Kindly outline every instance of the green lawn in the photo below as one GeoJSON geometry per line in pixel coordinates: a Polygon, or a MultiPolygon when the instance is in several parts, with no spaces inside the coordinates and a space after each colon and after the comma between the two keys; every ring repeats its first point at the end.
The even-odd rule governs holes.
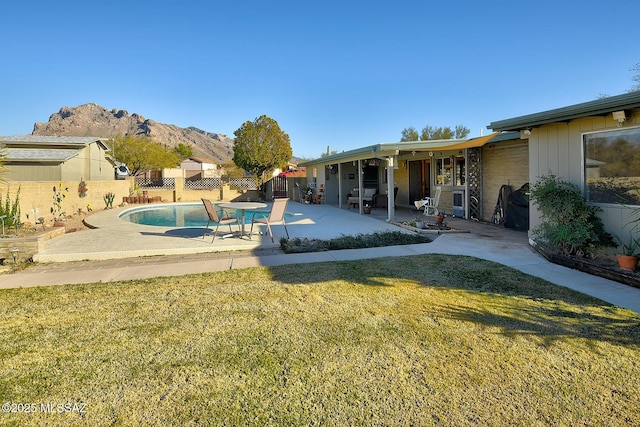
{"type": "Polygon", "coordinates": [[[36,404],[35,413],[0,413],[0,425],[105,425],[456,425],[640,425],[640,316],[494,263],[461,256],[429,255],[412,257],[248,269],[183,277],[71,286],[0,290],[0,403],[36,404]],[[68,413],[43,413],[40,404],[79,404],[68,413]]]}

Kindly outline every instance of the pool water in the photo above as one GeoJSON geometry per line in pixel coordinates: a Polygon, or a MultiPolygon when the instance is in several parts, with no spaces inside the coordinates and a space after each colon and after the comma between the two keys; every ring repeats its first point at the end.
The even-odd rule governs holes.
{"type": "MultiPolygon", "coordinates": [[[[208,217],[205,209],[202,203],[194,203],[192,204],[178,204],[151,206],[140,207],[124,211],[120,216],[121,219],[134,223],[143,225],[169,227],[205,227],[208,221],[208,217]]],[[[258,211],[247,211],[245,215],[245,223],[250,224],[254,213],[261,212],[268,215],[269,211],[256,210],[258,211]]],[[[237,211],[237,217],[241,219],[241,212],[237,211]]],[[[289,216],[285,214],[285,219],[289,216]]]]}

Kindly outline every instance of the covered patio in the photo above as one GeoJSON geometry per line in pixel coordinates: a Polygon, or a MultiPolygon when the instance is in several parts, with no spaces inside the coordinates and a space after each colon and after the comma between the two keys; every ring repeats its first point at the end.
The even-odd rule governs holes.
{"type": "MultiPolygon", "coordinates": [[[[519,133],[496,133],[476,138],[406,142],[377,144],[300,163],[306,167],[308,184],[321,202],[365,214],[376,211],[384,210],[387,222],[397,221],[398,208],[415,209],[414,201],[433,196],[436,187],[441,187],[442,196],[439,207],[450,217],[460,217],[468,219],[483,219],[487,214],[483,210],[483,182],[482,149],[487,145],[521,138],[519,133]]],[[[493,204],[496,199],[492,200],[484,203],[493,204]]]]}

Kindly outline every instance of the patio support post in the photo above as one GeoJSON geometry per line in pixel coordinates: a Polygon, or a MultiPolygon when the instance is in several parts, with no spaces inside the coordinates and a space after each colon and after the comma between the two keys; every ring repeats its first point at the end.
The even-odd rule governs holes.
{"type": "Polygon", "coordinates": [[[387,165],[386,169],[387,175],[387,205],[388,215],[387,222],[392,222],[395,216],[395,212],[394,175],[394,171],[395,163],[397,160],[396,156],[392,157],[390,156],[387,160],[387,165]]]}
{"type": "Polygon", "coordinates": [[[364,172],[362,163],[362,159],[358,159],[358,184],[359,192],[358,190],[359,198],[359,214],[363,215],[363,199],[362,201],[363,193],[363,178],[364,172]]]}
{"type": "Polygon", "coordinates": [[[338,200],[339,202],[337,207],[342,208],[343,204],[343,191],[342,170],[342,163],[338,163],[338,170],[337,174],[338,180],[338,195],[339,195],[338,200]]]}

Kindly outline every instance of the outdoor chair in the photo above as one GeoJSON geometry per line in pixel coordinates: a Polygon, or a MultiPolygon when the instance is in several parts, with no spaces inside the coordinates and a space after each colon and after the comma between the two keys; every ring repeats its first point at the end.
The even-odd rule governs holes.
{"type": "Polygon", "coordinates": [[[353,205],[358,206],[359,204],[359,190],[358,188],[354,188],[347,196],[348,196],[347,205],[348,203],[348,209],[353,205]]]}
{"type": "Polygon", "coordinates": [[[418,210],[424,208],[424,215],[429,216],[434,216],[438,215],[439,211],[438,207],[442,189],[442,187],[436,187],[435,196],[433,197],[425,197],[424,199],[413,202],[418,210]]]}
{"type": "MultiPolygon", "coordinates": [[[[234,235],[232,231],[231,224],[235,223],[241,226],[236,214],[232,213],[228,213],[222,209],[222,215],[218,215],[218,214],[211,201],[207,199],[201,198],[202,201],[206,210],[208,217],[208,221],[203,236],[203,240],[206,236],[207,232],[209,228],[209,223],[216,223],[216,227],[213,233],[212,243],[214,242],[218,229],[220,225],[228,225],[230,230],[230,235],[234,235]]],[[[226,235],[222,237],[224,238],[230,236],[226,235]]]]}
{"type": "MultiPolygon", "coordinates": [[[[377,208],[381,207],[388,208],[388,203],[389,195],[387,194],[375,194],[373,200],[373,208],[377,208]]],[[[399,189],[399,187],[394,187],[394,192],[393,190],[394,198],[394,208],[395,208],[397,204],[396,202],[397,196],[399,189]]]]}
{"type": "Polygon", "coordinates": [[[263,212],[257,212],[253,214],[251,223],[250,236],[251,237],[254,223],[266,224],[272,242],[274,242],[273,231],[272,233],[271,225],[278,224],[283,224],[288,239],[289,237],[288,231],[287,229],[285,219],[286,208],[289,200],[288,198],[278,198],[274,200],[273,205],[271,210],[268,214],[263,212]]]}
{"type": "MultiPolygon", "coordinates": [[[[375,196],[377,192],[377,188],[364,188],[362,200],[365,205],[373,206],[374,195],[375,196]]],[[[350,209],[351,205],[359,206],[360,201],[359,194],[359,189],[355,187],[348,196],[347,202],[350,209]]]]}

